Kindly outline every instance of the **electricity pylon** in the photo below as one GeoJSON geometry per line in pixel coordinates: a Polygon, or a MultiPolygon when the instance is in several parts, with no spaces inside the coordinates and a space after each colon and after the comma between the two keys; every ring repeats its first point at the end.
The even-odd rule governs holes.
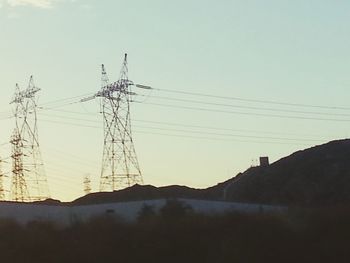
{"type": "Polygon", "coordinates": [[[2,158],[0,156],[0,201],[4,201],[6,197],[5,196],[5,191],[6,193],[4,186],[4,181],[5,175],[3,171],[2,163],[4,162],[2,158]]]}
{"type": "Polygon", "coordinates": [[[85,195],[86,195],[90,194],[92,189],[91,186],[91,182],[90,175],[88,174],[86,174],[83,179],[84,191],[85,195]]]}
{"type": "MultiPolygon", "coordinates": [[[[128,79],[128,75],[127,54],[125,54],[124,60],[118,81],[110,83],[104,66],[102,64],[102,88],[93,96],[82,100],[82,102],[98,97],[101,98],[101,112],[103,116],[104,124],[104,139],[102,165],[100,183],[100,191],[112,191],[125,188],[135,184],[143,184],[143,180],[132,138],[130,114],[130,103],[135,93],[130,90],[134,83],[128,79]]],[[[136,87],[150,89],[150,87],[141,85],[135,85],[136,87]]]]}
{"type": "Polygon", "coordinates": [[[31,76],[27,89],[21,91],[17,83],[14,99],[10,102],[15,105],[16,127],[11,142],[13,146],[13,151],[12,155],[13,163],[13,175],[11,191],[11,196],[13,201],[37,201],[44,200],[50,197],[48,185],[41,156],[38,139],[37,116],[36,110],[37,106],[37,92],[41,90],[34,85],[33,77],[31,76]]]}

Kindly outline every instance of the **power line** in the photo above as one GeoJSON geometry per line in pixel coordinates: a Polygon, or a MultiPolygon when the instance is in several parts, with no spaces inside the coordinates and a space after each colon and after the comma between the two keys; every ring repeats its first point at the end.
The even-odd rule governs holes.
{"type": "MultiPolygon", "coordinates": [[[[156,121],[147,120],[133,119],[132,121],[134,122],[149,123],[170,126],[186,127],[195,128],[200,128],[213,130],[232,131],[245,132],[263,134],[261,133],[270,134],[282,134],[286,135],[305,136],[321,136],[323,135],[292,133],[284,132],[255,130],[243,129],[233,129],[229,128],[217,127],[198,125],[192,125],[180,123],[179,123],[156,121]]],[[[54,117],[65,119],[69,119],[90,122],[95,123],[97,121],[78,118],[49,114],[45,114],[45,116],[54,117]]],[[[77,115],[92,116],[90,113],[85,113],[73,111],[59,110],[54,109],[54,110],[49,109],[49,111],[59,112],[73,114],[77,115]]]]}
{"type": "Polygon", "coordinates": [[[54,173],[50,173],[52,174],[49,177],[50,181],[50,185],[55,184],[53,185],[58,185],[60,189],[63,187],[63,189],[69,188],[73,191],[76,192],[74,191],[80,190],[80,187],[78,186],[78,182],[73,182],[77,184],[72,184],[72,182],[64,180],[62,182],[62,178],[58,175],[54,173]],[[57,176],[52,176],[55,175],[57,176]]]}
{"type": "Polygon", "coordinates": [[[70,184],[74,184],[78,183],[78,181],[73,179],[66,176],[63,176],[61,175],[67,172],[64,172],[64,169],[56,168],[58,167],[54,166],[49,169],[51,175],[52,174],[56,174],[58,179],[62,180],[63,181],[69,182],[70,184]],[[55,171],[54,173],[51,171],[55,171]]]}
{"type": "Polygon", "coordinates": [[[196,125],[192,125],[184,124],[169,122],[161,122],[157,121],[143,120],[135,119],[132,121],[144,123],[149,123],[162,125],[179,127],[200,128],[212,130],[231,131],[244,132],[262,134],[274,134],[279,135],[283,134],[284,135],[305,136],[321,136],[319,135],[304,134],[290,133],[285,132],[269,131],[254,130],[242,129],[236,129],[217,127],[208,126],[196,125]]]}
{"type": "MultiPolygon", "coordinates": [[[[254,113],[247,112],[229,111],[203,108],[184,106],[172,105],[168,104],[154,103],[146,102],[142,104],[145,104],[152,105],[156,106],[173,108],[182,109],[201,111],[211,112],[224,113],[232,114],[245,115],[255,116],[268,117],[272,117],[290,119],[312,120],[324,121],[345,122],[350,122],[350,119],[332,119],[328,118],[308,117],[299,116],[283,115],[274,114],[254,113]]],[[[139,103],[140,102],[134,101],[135,103],[139,103]]]]}
{"type": "Polygon", "coordinates": [[[304,111],[293,110],[283,109],[271,108],[259,107],[249,106],[237,105],[220,103],[216,103],[204,101],[192,100],[187,99],[173,98],[158,96],[149,96],[149,97],[163,100],[174,101],[184,102],[189,103],[200,104],[218,106],[237,108],[245,109],[260,110],[276,112],[296,113],[301,114],[325,115],[332,116],[341,116],[350,117],[350,114],[334,113],[324,112],[304,111]]]}
{"type": "Polygon", "coordinates": [[[46,162],[50,165],[56,165],[63,167],[68,168],[68,170],[72,170],[72,169],[78,172],[84,172],[84,170],[75,168],[76,164],[79,164],[77,165],[85,168],[83,169],[88,169],[93,170],[91,169],[96,169],[96,167],[92,165],[93,164],[88,165],[82,162],[78,162],[80,161],[76,159],[72,160],[69,161],[71,162],[64,161],[68,159],[62,158],[56,158],[62,160],[60,163],[61,164],[56,163],[50,159],[46,162]]]}
{"type": "MultiPolygon", "coordinates": [[[[55,105],[51,107],[46,107],[46,105],[57,104],[55,103],[62,102],[74,99],[82,98],[86,96],[93,94],[91,93],[86,93],[77,96],[69,97],[51,101],[46,102],[41,104],[37,106],[37,109],[42,110],[53,110],[57,108],[61,108],[66,106],[75,104],[80,103],[80,100],[72,101],[74,102],[69,102],[57,105],[55,105]]],[[[4,112],[0,112],[0,115],[7,115],[3,117],[0,117],[0,120],[10,119],[16,116],[10,111],[2,111],[4,112]]]]}
{"type": "Polygon", "coordinates": [[[248,138],[261,139],[281,140],[294,141],[303,141],[318,142],[322,142],[323,140],[308,139],[294,138],[273,137],[254,136],[248,135],[231,134],[215,133],[211,132],[195,131],[184,130],[176,129],[171,129],[155,127],[143,126],[133,126],[139,128],[143,128],[157,130],[168,131],[172,131],[186,133],[202,134],[219,136],[230,137],[248,138]]]}
{"type": "Polygon", "coordinates": [[[57,124],[61,124],[73,126],[80,127],[93,128],[97,129],[101,129],[101,127],[89,125],[85,125],[79,124],[68,122],[59,121],[55,121],[44,119],[40,119],[40,121],[45,122],[57,124]]]}
{"type": "Polygon", "coordinates": [[[11,116],[1,117],[0,120],[6,120],[11,119],[15,117],[15,115],[9,115],[11,116]]]}
{"type": "Polygon", "coordinates": [[[1,111],[0,114],[8,114],[13,112],[10,110],[6,110],[8,111],[1,111]]]}
{"type": "Polygon", "coordinates": [[[298,103],[293,103],[276,101],[268,100],[252,99],[236,97],[228,96],[222,96],[211,94],[200,93],[194,92],[181,91],[179,90],[166,89],[152,88],[155,90],[163,92],[171,93],[184,94],[186,95],[197,96],[215,98],[227,100],[232,100],[248,102],[261,103],[268,104],[272,104],[297,107],[315,108],[319,108],[335,110],[337,109],[340,110],[350,110],[350,108],[348,107],[333,106],[321,105],[317,105],[298,103]]]}
{"type": "Polygon", "coordinates": [[[50,114],[41,113],[41,115],[49,117],[52,117],[64,119],[74,120],[87,122],[94,123],[102,123],[96,120],[91,120],[79,118],[71,117],[62,116],[58,115],[50,114]]]}
{"type": "MultiPolygon", "coordinates": [[[[304,114],[322,115],[333,116],[350,116],[350,114],[335,113],[323,112],[316,112],[302,111],[282,109],[270,108],[247,106],[218,103],[185,99],[164,97],[158,96],[149,96],[158,99],[169,100],[174,101],[178,101],[190,103],[212,105],[218,106],[261,110],[279,112],[286,112],[304,114]]],[[[189,92],[160,89],[154,89],[160,91],[164,91],[177,93],[223,99],[230,100],[239,100],[266,103],[291,106],[299,106],[317,108],[331,109],[333,110],[337,109],[346,110],[350,109],[350,108],[333,106],[324,106],[304,104],[299,104],[279,102],[274,101],[256,100],[244,99],[240,98],[219,96],[206,94],[189,92]]],[[[315,120],[334,121],[350,121],[350,120],[338,119],[322,118],[314,117],[292,116],[279,115],[258,113],[244,112],[230,112],[221,110],[196,108],[197,110],[216,111],[214,112],[230,113],[248,115],[271,117],[287,118],[300,119],[315,120]]],[[[48,110],[55,111],[55,109],[64,107],[70,105],[80,103],[80,100],[50,107],[44,107],[40,106],[39,109],[44,110],[48,110]]],[[[55,103],[83,97],[87,95],[91,95],[91,93],[87,93],[81,95],[57,100],[40,104],[43,105],[53,104],[55,103]]],[[[181,106],[173,105],[166,105],[173,108],[178,108],[195,109],[194,107],[181,106]]],[[[143,103],[152,105],[165,106],[164,104],[157,103],[141,102],[143,103]]],[[[0,119],[9,119],[15,117],[12,115],[0,119]]],[[[68,113],[71,113],[71,111],[64,111],[68,113]]],[[[137,103],[142,103],[137,101],[133,101],[137,103]]],[[[83,115],[84,113],[79,113],[83,115]]],[[[85,114],[87,115],[90,113],[85,114]]]]}
{"type": "Polygon", "coordinates": [[[65,101],[70,100],[82,98],[86,96],[92,95],[94,93],[85,93],[83,94],[71,97],[64,98],[55,100],[42,103],[39,105],[41,106],[53,104],[57,104],[56,103],[65,101]]]}
{"type": "MultiPolygon", "coordinates": [[[[254,141],[242,140],[226,139],[210,137],[195,136],[181,135],[176,134],[160,133],[151,132],[143,131],[134,131],[137,133],[144,134],[148,134],[159,135],[175,137],[184,138],[188,138],[199,139],[215,141],[223,141],[240,142],[249,143],[274,144],[295,145],[309,145],[311,144],[297,143],[287,143],[272,141],[271,142],[265,141],[254,141]]],[[[72,125],[70,126],[84,127],[91,128],[100,129],[100,127],[87,125],[81,125],[79,124],[66,122],[56,121],[41,119],[40,121],[53,123],[55,124],[72,125]]]]}
{"type": "MultiPolygon", "coordinates": [[[[233,134],[227,134],[217,133],[202,131],[197,131],[185,130],[173,129],[157,127],[134,125],[134,127],[139,128],[145,128],[147,129],[172,131],[183,132],[194,133],[211,135],[224,136],[240,137],[245,138],[251,138],[268,139],[279,140],[300,141],[309,141],[320,142],[324,140],[310,139],[296,138],[274,137],[269,137],[245,135],[233,134]]],[[[55,115],[51,117],[57,117],[61,118],[74,120],[91,122],[96,123],[96,121],[89,120],[83,119],[66,117],[55,115]]],[[[176,125],[179,126],[191,128],[199,128],[199,127],[203,128],[204,126],[182,125],[176,125]]],[[[226,129],[216,129],[212,127],[209,128],[217,130],[235,131],[236,130],[226,129]]],[[[47,115],[45,116],[49,116],[51,115],[47,115]]],[[[157,123],[159,122],[154,122],[157,123]]],[[[204,127],[207,128],[209,127],[204,127]]]]}
{"type": "Polygon", "coordinates": [[[41,110],[45,110],[57,112],[67,113],[71,114],[82,115],[86,115],[91,116],[91,114],[97,114],[101,112],[86,113],[88,112],[81,112],[71,111],[58,109],[54,109],[50,108],[42,107],[41,110]]]}
{"type": "Polygon", "coordinates": [[[93,162],[95,162],[96,161],[86,159],[81,157],[80,155],[76,155],[71,153],[69,153],[62,151],[50,147],[46,149],[50,150],[48,151],[55,154],[58,156],[62,156],[60,158],[72,160],[70,159],[74,158],[74,160],[84,164],[86,167],[86,165],[91,166],[93,162]]]}
{"type": "Polygon", "coordinates": [[[271,144],[290,145],[299,145],[310,146],[310,144],[300,143],[289,143],[277,142],[257,141],[238,140],[232,139],[224,139],[208,137],[197,136],[183,135],[177,135],[162,133],[151,132],[139,131],[134,131],[137,133],[146,134],[157,135],[182,138],[187,138],[199,140],[218,141],[232,142],[247,143],[266,144],[271,144]]]}

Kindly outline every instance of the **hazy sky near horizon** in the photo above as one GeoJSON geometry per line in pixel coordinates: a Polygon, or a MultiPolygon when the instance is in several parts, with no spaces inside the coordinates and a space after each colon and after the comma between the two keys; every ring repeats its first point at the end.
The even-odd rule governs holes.
{"type": "MultiPolygon", "coordinates": [[[[295,151],[336,139],[347,138],[350,132],[350,107],[348,103],[350,80],[349,70],[350,66],[350,1],[223,0],[219,1],[187,0],[169,1],[151,0],[147,1],[85,0],[0,0],[0,119],[0,143],[8,142],[14,127],[14,118],[8,118],[12,109],[10,103],[17,81],[23,89],[33,74],[36,85],[41,88],[39,105],[57,110],[41,109],[38,114],[41,149],[52,196],[62,200],[70,200],[83,194],[82,177],[90,173],[94,191],[98,190],[103,137],[102,121],[98,100],[62,106],[51,102],[62,99],[78,97],[64,102],[76,102],[86,94],[100,90],[100,64],[105,63],[110,80],[117,80],[124,53],[129,54],[129,78],[135,82],[149,85],[159,90],[148,91],[136,90],[140,94],[131,105],[134,141],[145,183],[156,185],[180,184],[195,187],[206,187],[225,180],[246,169],[260,156],[269,156],[272,162],[295,151]],[[224,98],[176,93],[172,91],[179,91],[220,96],[224,98]],[[299,105],[286,105],[279,102],[299,105]]],[[[8,144],[0,147],[0,156],[9,157],[11,149],[8,144]]],[[[5,172],[10,172],[10,160],[4,167],[5,172]]]]}

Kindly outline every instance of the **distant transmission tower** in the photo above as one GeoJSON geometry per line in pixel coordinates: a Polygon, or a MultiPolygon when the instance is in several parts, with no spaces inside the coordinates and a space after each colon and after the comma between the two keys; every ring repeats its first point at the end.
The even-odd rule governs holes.
{"type": "Polygon", "coordinates": [[[16,127],[10,143],[13,145],[12,155],[13,165],[13,175],[11,191],[12,200],[17,201],[37,201],[44,200],[50,197],[48,186],[40,151],[38,138],[37,117],[36,111],[37,105],[37,92],[41,90],[34,85],[33,77],[31,76],[27,89],[21,91],[17,83],[16,86],[16,90],[14,98],[11,104],[15,104],[16,127]]]}
{"type": "Polygon", "coordinates": [[[87,174],[86,176],[85,174],[83,181],[84,187],[84,191],[85,195],[86,195],[90,194],[92,189],[91,188],[91,180],[89,174],[87,174]]]}
{"type": "MultiPolygon", "coordinates": [[[[127,54],[125,54],[123,65],[120,73],[120,77],[118,81],[110,83],[104,66],[102,65],[102,89],[92,97],[81,100],[86,101],[97,97],[101,97],[101,110],[104,121],[104,142],[100,186],[100,191],[112,191],[124,188],[136,184],[143,184],[143,180],[136,154],[132,137],[130,117],[130,104],[132,97],[135,93],[130,90],[134,83],[128,79],[128,75],[127,54]]],[[[150,89],[150,87],[141,85],[135,85],[140,88],[150,89]]]]}
{"type": "Polygon", "coordinates": [[[6,193],[4,186],[4,181],[5,175],[2,168],[2,163],[4,162],[3,159],[0,158],[0,201],[4,201],[6,197],[5,196],[5,191],[6,193]]]}

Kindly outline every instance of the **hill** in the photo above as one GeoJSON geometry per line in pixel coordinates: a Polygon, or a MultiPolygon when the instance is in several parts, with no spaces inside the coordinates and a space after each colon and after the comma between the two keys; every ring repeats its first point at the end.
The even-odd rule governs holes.
{"type": "Polygon", "coordinates": [[[350,205],[350,140],[338,140],[297,152],[287,157],[283,158],[267,167],[258,167],[250,168],[235,180],[227,189],[226,195],[228,200],[233,201],[256,203],[304,206],[350,205]]]}
{"type": "Polygon", "coordinates": [[[270,204],[294,206],[320,206],[343,205],[350,205],[350,140],[342,140],[334,141],[304,150],[296,152],[287,157],[283,158],[267,167],[252,167],[227,181],[205,189],[194,189],[189,187],[176,185],[172,186],[158,187],[147,185],[143,186],[137,185],[119,191],[89,194],[72,202],[73,205],[95,204],[112,202],[133,201],[149,199],[174,198],[187,198],[207,200],[221,200],[252,203],[270,204]]]}
{"type": "Polygon", "coordinates": [[[181,198],[202,199],[206,199],[215,200],[219,199],[221,189],[195,189],[188,187],[175,185],[171,186],[157,187],[149,185],[135,185],[128,188],[117,191],[111,192],[92,193],[83,197],[79,198],[72,202],[73,205],[79,205],[94,204],[114,202],[133,201],[143,200],[171,198],[181,198]]]}

